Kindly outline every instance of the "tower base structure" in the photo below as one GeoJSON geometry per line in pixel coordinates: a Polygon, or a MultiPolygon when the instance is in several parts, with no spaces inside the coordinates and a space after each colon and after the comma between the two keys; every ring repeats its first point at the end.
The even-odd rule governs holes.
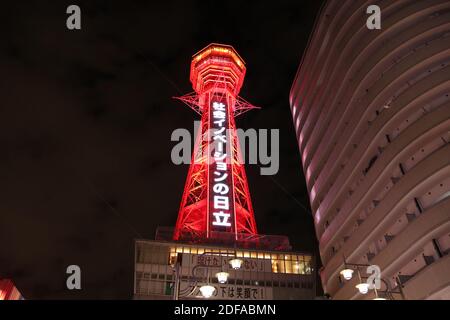
{"type": "Polygon", "coordinates": [[[291,251],[287,237],[279,236],[266,236],[260,235],[256,238],[239,239],[235,241],[224,236],[222,242],[220,234],[211,244],[205,238],[202,242],[175,241],[171,239],[171,228],[159,228],[156,235],[156,240],[147,240],[139,239],[135,241],[135,258],[134,291],[133,299],[140,300],[169,300],[173,299],[184,300],[199,299],[234,300],[307,300],[316,298],[316,275],[315,260],[312,254],[291,251]],[[214,287],[214,293],[206,299],[202,294],[200,288],[207,285],[214,287]],[[226,282],[220,283],[217,275],[220,271],[228,274],[226,282]],[[230,263],[234,259],[241,260],[241,267],[235,270],[230,263]]]}

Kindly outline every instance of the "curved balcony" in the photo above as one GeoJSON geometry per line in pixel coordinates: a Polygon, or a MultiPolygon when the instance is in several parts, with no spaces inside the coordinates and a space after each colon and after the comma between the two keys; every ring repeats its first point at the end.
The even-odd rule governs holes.
{"type": "MultiPolygon", "coordinates": [[[[450,198],[447,198],[425,212],[407,226],[409,227],[404,230],[391,241],[386,248],[379,253],[371,262],[371,264],[377,265],[381,268],[383,278],[388,278],[402,266],[420,253],[425,244],[435,237],[444,232],[450,231],[450,215],[447,214],[450,210],[450,198]]],[[[430,276],[428,270],[436,270],[436,266],[441,264],[448,265],[450,255],[447,255],[422,270],[412,277],[404,286],[405,295],[407,299],[423,299],[425,294],[430,294],[438,289],[438,285],[430,285],[436,287],[434,291],[427,286],[423,286],[423,278],[434,278],[430,276]]],[[[359,296],[354,286],[357,280],[356,278],[354,281],[347,283],[340,289],[338,283],[331,285],[326,289],[337,292],[333,295],[333,299],[352,299],[359,296]]],[[[447,277],[447,282],[438,282],[442,285],[448,284],[450,272],[444,272],[441,274],[436,274],[435,278],[447,277]]]]}
{"type": "MultiPolygon", "coordinates": [[[[342,236],[342,229],[349,225],[348,221],[357,219],[357,214],[365,208],[376,198],[380,188],[383,188],[383,183],[389,179],[392,172],[402,161],[404,157],[412,153],[414,149],[438,136],[446,131],[450,126],[450,102],[424,116],[423,121],[418,121],[405,130],[398,138],[388,145],[371,170],[363,182],[341,208],[340,212],[331,223],[329,227],[323,232],[317,227],[317,234],[320,240],[320,249],[324,251],[329,249],[331,242],[335,239],[342,236]]],[[[333,187],[337,189],[340,188],[342,193],[348,189],[342,186],[348,186],[344,179],[348,180],[357,176],[362,170],[361,160],[358,165],[351,163],[342,173],[341,179],[333,187]]],[[[322,211],[331,210],[326,208],[332,205],[331,201],[336,201],[340,191],[336,190],[336,198],[330,197],[325,200],[317,211],[316,215],[320,217],[322,211]]],[[[320,222],[316,218],[316,224],[320,226],[320,222]]],[[[325,215],[322,220],[326,219],[325,215]]]]}
{"type": "Polygon", "coordinates": [[[396,220],[399,213],[405,206],[408,200],[417,194],[424,194],[428,189],[446,177],[450,176],[450,167],[449,163],[450,155],[450,144],[445,146],[417,165],[416,170],[408,173],[403,177],[382,202],[344,245],[339,252],[330,259],[324,262],[325,266],[321,274],[323,283],[329,288],[336,286],[336,280],[339,272],[343,265],[342,256],[346,256],[348,260],[357,259],[363,255],[369,243],[374,241],[385,233],[390,225],[396,220]]]}

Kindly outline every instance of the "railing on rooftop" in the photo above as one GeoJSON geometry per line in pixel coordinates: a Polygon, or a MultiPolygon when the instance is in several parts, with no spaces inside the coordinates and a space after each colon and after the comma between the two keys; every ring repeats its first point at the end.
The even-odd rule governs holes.
{"type": "Polygon", "coordinates": [[[239,248],[244,249],[257,249],[279,251],[289,251],[292,249],[287,236],[277,235],[261,235],[245,234],[241,233],[237,234],[237,240],[235,234],[227,232],[211,232],[211,236],[207,239],[206,235],[206,231],[204,236],[196,234],[195,236],[191,234],[183,234],[180,236],[180,240],[173,240],[174,227],[158,227],[156,232],[155,241],[161,241],[176,242],[190,244],[201,244],[239,248]]]}

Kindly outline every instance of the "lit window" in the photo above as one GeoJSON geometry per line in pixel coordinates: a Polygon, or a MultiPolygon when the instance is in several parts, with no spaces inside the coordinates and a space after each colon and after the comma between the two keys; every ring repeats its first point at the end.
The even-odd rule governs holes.
{"type": "Polygon", "coordinates": [[[169,257],[169,265],[175,265],[177,257],[177,254],[175,253],[171,253],[169,257]]]}
{"type": "Polygon", "coordinates": [[[288,273],[294,273],[293,270],[292,261],[288,260],[286,261],[285,262],[285,269],[286,267],[285,272],[288,273]]]}
{"type": "Polygon", "coordinates": [[[285,265],[284,264],[284,260],[277,260],[277,262],[279,273],[286,273],[285,265]]]}
{"type": "Polygon", "coordinates": [[[274,273],[278,273],[278,266],[276,261],[272,261],[272,272],[274,273]]]}
{"type": "Polygon", "coordinates": [[[303,274],[304,272],[304,264],[302,263],[298,263],[300,262],[297,261],[293,262],[293,273],[296,274],[303,274]]]}

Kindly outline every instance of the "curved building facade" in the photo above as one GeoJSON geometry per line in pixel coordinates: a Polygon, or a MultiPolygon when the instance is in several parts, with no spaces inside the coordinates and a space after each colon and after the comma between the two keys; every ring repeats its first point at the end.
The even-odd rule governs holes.
{"type": "Polygon", "coordinates": [[[290,103],[312,209],[322,262],[321,278],[324,290],[334,299],[373,299],[372,293],[361,295],[355,288],[357,276],[346,282],[340,275],[345,259],[348,263],[380,266],[382,278],[393,292],[402,287],[405,299],[450,299],[450,57],[450,2],[446,0],[397,0],[393,1],[334,0],[325,2],[317,19],[290,93],[290,103]],[[381,8],[381,30],[369,30],[366,25],[368,6],[376,4],[381,8]]]}

